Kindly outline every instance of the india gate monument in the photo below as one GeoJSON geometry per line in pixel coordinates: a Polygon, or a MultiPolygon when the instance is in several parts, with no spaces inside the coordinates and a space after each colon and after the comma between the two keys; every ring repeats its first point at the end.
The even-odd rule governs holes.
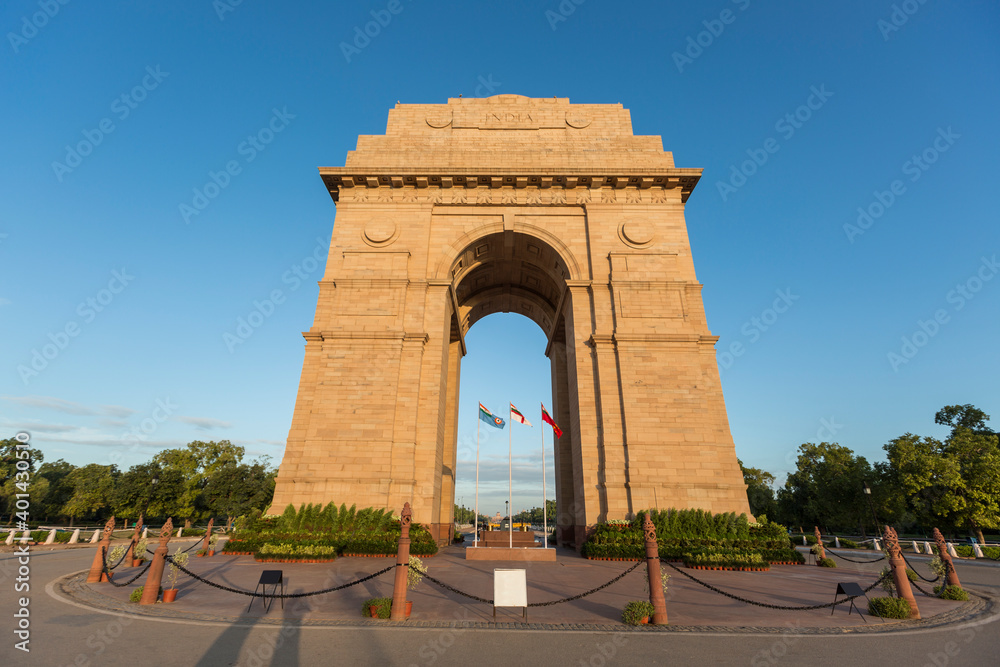
{"type": "Polygon", "coordinates": [[[686,229],[684,206],[700,178],[701,169],[676,167],[659,136],[633,136],[629,111],[620,104],[570,104],[568,99],[502,95],[481,99],[449,99],[447,104],[398,104],[389,113],[385,135],[360,136],[344,167],[320,167],[321,178],[337,207],[332,239],[313,324],[307,332],[304,363],[290,431],[274,494],[273,512],[291,504],[335,502],[399,510],[410,501],[414,520],[426,524],[441,542],[449,539],[453,523],[459,388],[466,333],[479,319],[494,313],[518,313],[534,321],[548,337],[545,353],[551,361],[553,417],[564,431],[554,450],[559,542],[581,545],[588,526],[650,508],[694,508],[751,513],[726,414],[714,348],[717,338],[709,332],[686,229]]]}

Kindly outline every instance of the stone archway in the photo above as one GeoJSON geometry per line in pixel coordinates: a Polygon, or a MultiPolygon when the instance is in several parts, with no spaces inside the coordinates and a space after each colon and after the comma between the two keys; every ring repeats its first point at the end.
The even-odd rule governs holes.
{"type": "Polygon", "coordinates": [[[701,170],[676,168],[656,137],[633,137],[627,111],[619,105],[570,105],[568,101],[504,95],[485,99],[452,99],[445,105],[398,105],[390,113],[386,136],[362,136],[343,168],[321,168],[322,179],[338,205],[333,237],[313,327],[306,334],[306,353],[293,420],[272,506],[333,501],[395,509],[410,501],[415,520],[432,526],[441,541],[447,540],[453,520],[458,394],[465,333],[478,319],[495,312],[516,312],[531,318],[546,332],[552,369],[553,415],[565,432],[555,448],[558,523],[562,542],[581,544],[588,526],[651,507],[689,507],[750,513],[729,429],[714,352],[715,339],[707,328],[684,223],[683,208],[701,170]]]}

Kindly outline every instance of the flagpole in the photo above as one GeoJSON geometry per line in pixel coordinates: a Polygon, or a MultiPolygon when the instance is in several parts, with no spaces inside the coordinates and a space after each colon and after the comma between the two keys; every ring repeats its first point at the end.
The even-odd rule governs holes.
{"type": "MultiPolygon", "coordinates": [[[[508,508],[509,543],[509,547],[512,548],[512,527],[513,521],[512,516],[513,512],[512,495],[512,426],[509,430],[509,497],[508,508]]],[[[508,421],[513,421],[509,419],[508,421]]]]}
{"type": "Polygon", "coordinates": [[[478,548],[478,502],[479,480],[479,443],[480,429],[479,424],[481,421],[481,416],[479,408],[477,406],[477,440],[476,463],[476,478],[474,530],[474,547],[478,548]]]}
{"type": "Polygon", "coordinates": [[[542,445],[541,450],[542,471],[543,483],[543,542],[544,548],[548,548],[547,535],[547,504],[546,479],[545,464],[544,441],[544,421],[543,421],[540,428],[542,445]]]}

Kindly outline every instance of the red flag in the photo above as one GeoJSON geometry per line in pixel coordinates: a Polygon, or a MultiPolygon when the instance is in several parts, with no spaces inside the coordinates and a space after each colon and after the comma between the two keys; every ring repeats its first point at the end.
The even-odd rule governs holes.
{"type": "Polygon", "coordinates": [[[543,403],[541,404],[542,422],[549,424],[553,428],[554,434],[557,438],[561,437],[562,431],[554,421],[545,408],[543,403]]]}

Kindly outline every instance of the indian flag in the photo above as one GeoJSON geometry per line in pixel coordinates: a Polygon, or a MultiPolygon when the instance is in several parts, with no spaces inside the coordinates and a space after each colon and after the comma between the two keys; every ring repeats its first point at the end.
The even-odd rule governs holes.
{"type": "Polygon", "coordinates": [[[532,426],[531,424],[517,408],[511,403],[510,406],[510,417],[511,421],[517,421],[528,426],[532,426]]]}

